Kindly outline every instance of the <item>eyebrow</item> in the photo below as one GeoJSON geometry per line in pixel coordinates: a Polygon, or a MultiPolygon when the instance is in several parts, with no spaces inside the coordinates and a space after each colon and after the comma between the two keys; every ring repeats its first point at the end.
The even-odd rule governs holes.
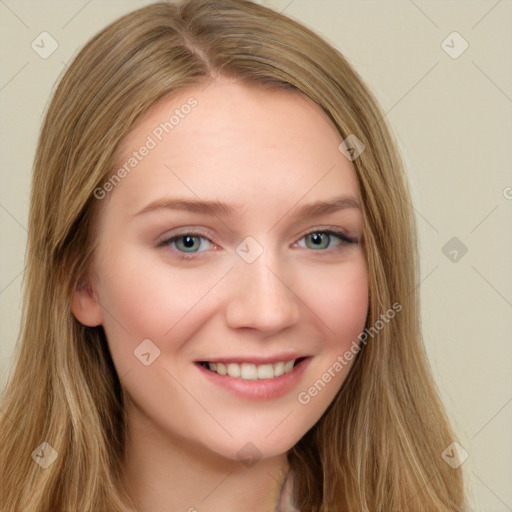
{"type": "MultiPolygon", "coordinates": [[[[162,198],[152,202],[133,215],[136,216],[162,209],[165,210],[181,210],[198,213],[227,217],[234,216],[241,205],[231,205],[221,201],[209,201],[194,199],[168,198],[162,198]]],[[[353,208],[361,210],[361,205],[355,197],[351,196],[333,198],[325,201],[320,201],[304,205],[297,209],[294,215],[298,218],[304,218],[324,215],[348,208],[353,208]]],[[[294,208],[292,207],[286,215],[294,208]]]]}

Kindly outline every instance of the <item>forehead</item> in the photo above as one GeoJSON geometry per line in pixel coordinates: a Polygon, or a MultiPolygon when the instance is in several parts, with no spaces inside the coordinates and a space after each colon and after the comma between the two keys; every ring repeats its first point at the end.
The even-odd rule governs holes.
{"type": "Polygon", "coordinates": [[[170,193],[182,196],[224,200],[241,205],[275,205],[297,201],[308,193],[308,199],[340,192],[351,193],[357,197],[358,190],[353,167],[337,148],[342,139],[327,116],[320,107],[304,95],[286,90],[264,89],[223,78],[206,85],[194,87],[161,101],[138,122],[122,142],[117,153],[114,170],[125,168],[123,180],[111,194],[114,201],[122,200],[126,208],[138,208],[159,194],[170,193]]]}

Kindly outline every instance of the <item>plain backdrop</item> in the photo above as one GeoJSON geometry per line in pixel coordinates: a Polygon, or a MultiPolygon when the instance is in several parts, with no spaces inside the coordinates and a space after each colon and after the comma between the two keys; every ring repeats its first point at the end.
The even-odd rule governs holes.
{"type": "MultiPolygon", "coordinates": [[[[512,221],[512,1],[342,0],[261,0],[263,4],[277,9],[309,26],[341,50],[360,73],[378,99],[399,142],[409,176],[420,236],[422,317],[425,342],[432,367],[460,444],[470,455],[460,468],[466,472],[473,510],[489,512],[512,511],[512,221]]],[[[0,106],[2,115],[0,223],[2,246],[2,263],[0,277],[1,337],[0,350],[0,387],[5,386],[18,333],[31,171],[36,142],[45,110],[58,77],[89,38],[117,17],[151,2],[140,0],[1,1],[0,6],[1,31],[0,106]],[[46,52],[51,50],[51,38],[58,46],[51,55],[42,55],[32,47],[44,36],[46,52]]]]}

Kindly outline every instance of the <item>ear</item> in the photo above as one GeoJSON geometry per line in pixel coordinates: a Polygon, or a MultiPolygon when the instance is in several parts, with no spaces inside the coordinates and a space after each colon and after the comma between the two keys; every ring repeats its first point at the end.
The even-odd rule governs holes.
{"type": "Polygon", "coordinates": [[[78,282],[71,300],[71,311],[77,320],[84,325],[92,327],[101,325],[103,321],[103,317],[101,308],[97,300],[96,295],[88,279],[87,278],[79,281],[78,282]]]}

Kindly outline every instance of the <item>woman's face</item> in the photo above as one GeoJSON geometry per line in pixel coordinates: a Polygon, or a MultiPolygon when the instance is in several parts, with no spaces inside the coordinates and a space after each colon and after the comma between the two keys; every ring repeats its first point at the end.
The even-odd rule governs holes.
{"type": "Polygon", "coordinates": [[[94,193],[100,204],[99,242],[88,295],[83,289],[72,303],[76,318],[88,325],[102,324],[124,392],[128,422],[147,433],[157,432],[173,442],[190,443],[203,451],[233,459],[268,457],[285,453],[317,422],[337,393],[353,361],[344,357],[365,325],[368,306],[367,272],[361,242],[363,225],[357,181],[351,163],[338,149],[341,139],[325,115],[314,103],[298,94],[284,91],[264,91],[223,78],[161,102],[137,124],[120,146],[113,177],[94,193]]]}

